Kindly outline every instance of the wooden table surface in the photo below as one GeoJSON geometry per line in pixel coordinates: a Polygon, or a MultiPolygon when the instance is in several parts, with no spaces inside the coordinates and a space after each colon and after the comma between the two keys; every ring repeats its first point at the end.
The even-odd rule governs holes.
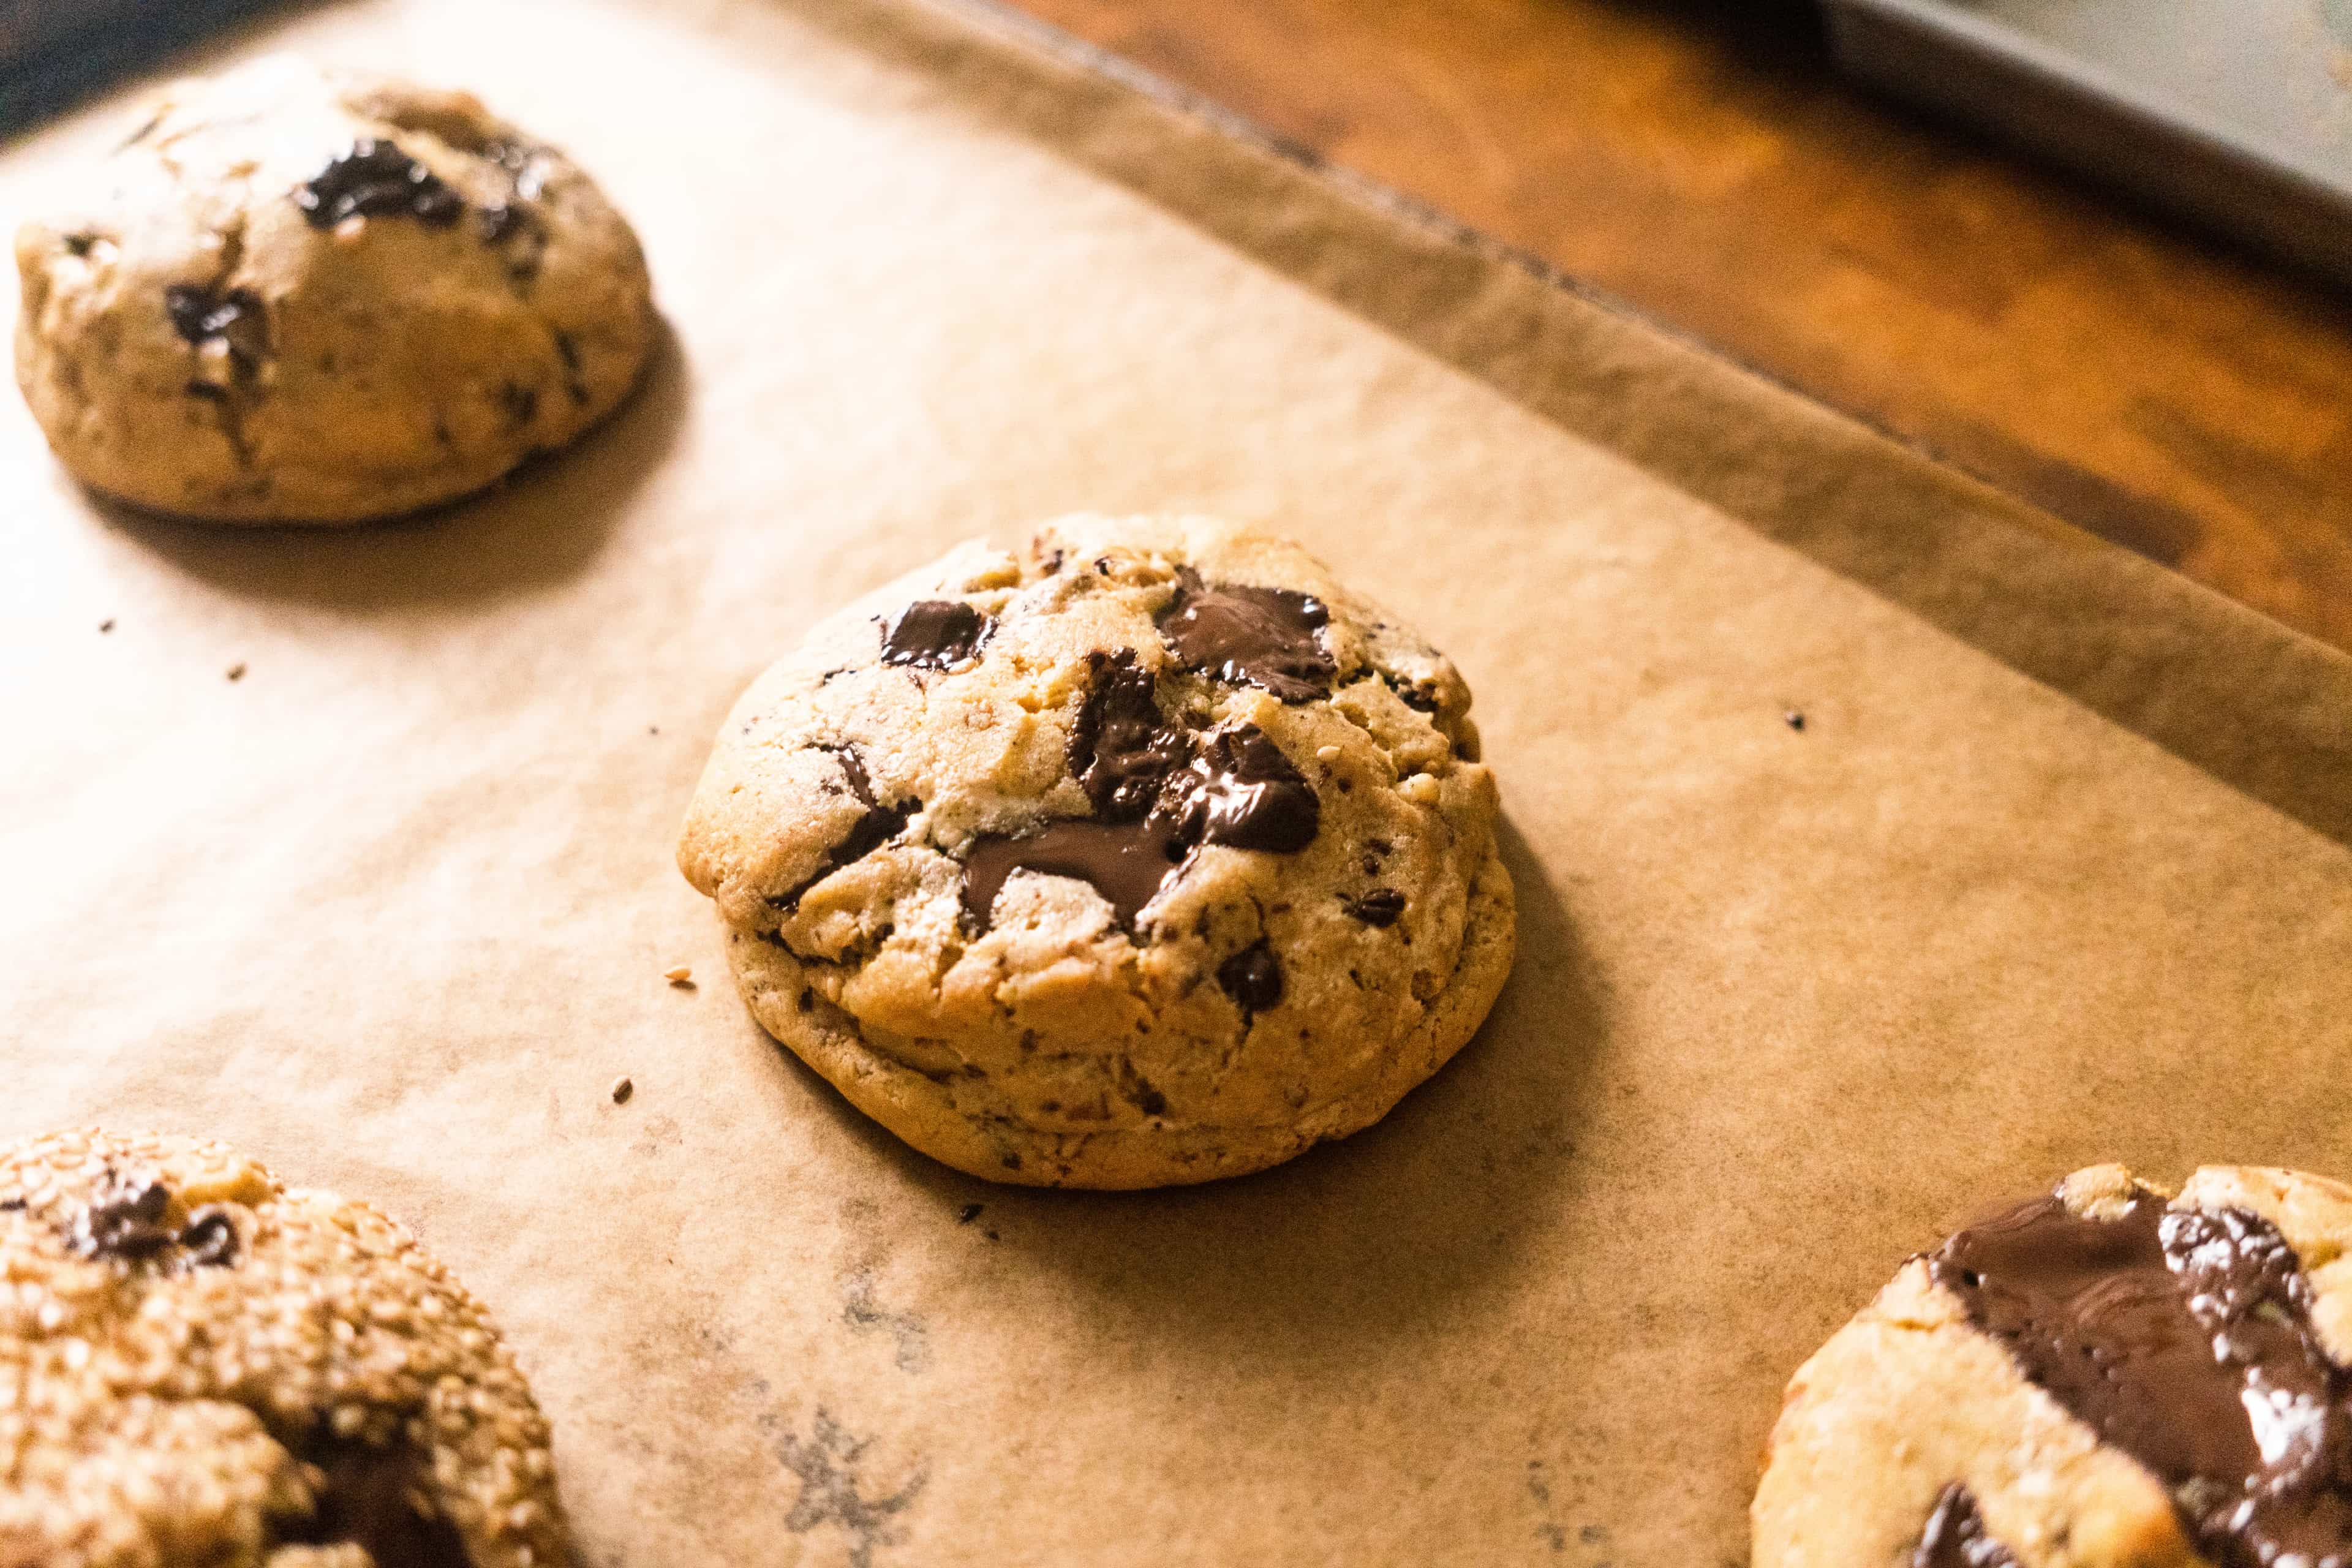
{"type": "Polygon", "coordinates": [[[2037,504],[2338,647],[2352,650],[2352,299],[1849,85],[1834,74],[1811,12],[1790,0],[1013,0],[1013,4],[1521,248],[1676,329],[2037,504]]]}

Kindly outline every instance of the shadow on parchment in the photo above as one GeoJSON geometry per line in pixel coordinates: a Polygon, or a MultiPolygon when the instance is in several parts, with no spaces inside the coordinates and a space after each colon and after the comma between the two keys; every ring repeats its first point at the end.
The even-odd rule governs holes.
{"type": "Polygon", "coordinates": [[[641,381],[616,412],[562,450],[533,458],[485,492],[407,517],[345,527],[219,525],[161,517],[95,495],[89,499],[110,525],[187,574],[236,595],[364,613],[419,605],[445,605],[497,601],[567,580],[585,568],[610,536],[630,495],[647,479],[675,444],[688,408],[689,377],[675,329],[663,320],[641,381]]]}
{"type": "Polygon", "coordinates": [[[1530,1236],[1565,1205],[1607,1027],[1605,992],[1538,860],[1507,821],[1497,831],[1503,857],[1517,884],[1519,949],[1512,974],[1487,1023],[1452,1062],[1373,1127],[1262,1173],[1207,1185],[1122,1194],[993,1186],[927,1161],[844,1103],[811,1071],[807,1079],[856,1125],[874,1153],[946,1207],[982,1204],[986,1228],[1035,1268],[1064,1273],[1098,1298],[1104,1315],[1129,1320],[1145,1342],[1284,1363],[1438,1330],[1508,1279],[1530,1236]]]}

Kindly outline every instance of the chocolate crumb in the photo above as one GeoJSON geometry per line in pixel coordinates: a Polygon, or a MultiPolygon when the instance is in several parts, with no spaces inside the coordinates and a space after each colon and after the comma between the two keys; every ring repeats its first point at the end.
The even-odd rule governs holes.
{"type": "Polygon", "coordinates": [[[1791,731],[1801,732],[1805,731],[1807,722],[1806,716],[1801,710],[1791,709],[1784,711],[1783,721],[1791,731]]]}
{"type": "Polygon", "coordinates": [[[116,622],[114,618],[109,617],[100,622],[98,628],[100,634],[110,634],[115,627],[116,622]]]}
{"type": "Polygon", "coordinates": [[[984,1205],[978,1203],[970,1203],[961,1208],[957,1215],[959,1225],[970,1225],[984,1211],[984,1205]]]}
{"type": "Polygon", "coordinates": [[[226,672],[226,679],[232,682],[239,681],[246,676],[247,666],[240,660],[229,667],[226,672]]]}
{"type": "Polygon", "coordinates": [[[610,1087],[610,1097],[614,1104],[625,1104],[630,1099],[635,1091],[632,1079],[625,1075],[616,1079],[610,1087]]]}
{"type": "Polygon", "coordinates": [[[984,1233],[986,1239],[991,1242],[996,1242],[1001,1241],[1001,1237],[998,1231],[992,1227],[987,1229],[984,1233]]]}

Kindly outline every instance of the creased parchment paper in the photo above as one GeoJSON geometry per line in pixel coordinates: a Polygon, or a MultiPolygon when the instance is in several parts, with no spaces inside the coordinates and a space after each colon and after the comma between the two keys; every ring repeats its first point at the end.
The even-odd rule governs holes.
{"type": "MultiPolygon", "coordinates": [[[[225,41],[214,59],[276,45],[463,84],[580,157],[640,225],[675,335],[639,398],[592,442],[481,500],[417,522],[336,535],[215,531],[98,507],[57,471],[20,405],[0,408],[0,1133],[84,1121],[210,1133],[402,1215],[497,1310],[554,1424],[562,1481],[590,1564],[1737,1563],[1759,1449],[1787,1373],[1910,1252],[1985,1204],[2106,1158],[2175,1178],[2198,1161],[2268,1161],[2352,1176],[2352,857],[2343,838],[2347,663],[2114,555],[2045,535],[2013,509],[1665,339],[1039,53],[990,20],[873,3],[384,0],[316,10],[225,41]],[[1257,1179],[1118,1197],[995,1190],[912,1156],[764,1039],[730,991],[714,917],[672,868],[675,829],[717,722],[740,689],[821,612],[955,542],[1071,509],[1222,510],[1291,531],[1451,651],[1475,689],[1522,905],[1519,967],[1481,1038],[1378,1128],[1257,1179]]],[[[121,97],[0,151],[0,216],[11,224],[130,125],[121,97]]]]}

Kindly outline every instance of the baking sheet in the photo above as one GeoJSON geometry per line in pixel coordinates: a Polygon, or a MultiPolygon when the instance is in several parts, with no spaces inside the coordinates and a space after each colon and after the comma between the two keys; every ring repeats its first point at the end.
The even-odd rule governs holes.
{"type": "Polygon", "coordinates": [[[2096,178],[2117,183],[2345,282],[2352,282],[2352,5],[2346,0],[1828,0],[1831,40],[1847,68],[1878,86],[2038,148],[2096,178]]]}
{"type": "MultiPolygon", "coordinates": [[[[497,1310],[554,1423],[561,1476],[590,1563],[1738,1563],[1758,1452],[1787,1373],[1912,1250],[1990,1199],[2100,1158],[2176,1175],[2196,1161],[2256,1160],[2352,1173],[2343,1100],[2352,907],[2341,759],[2352,664],[2049,524],[1542,279],[1045,54],[984,14],[846,3],[377,0],[233,38],[467,82],[596,171],[643,230],[674,336],[642,396],[589,446],[435,519],[332,537],[181,528],[96,508],[54,469],[21,407],[0,411],[0,1044],[11,1074],[0,1134],[85,1119],[212,1133],[404,1215],[497,1310]],[[995,1190],[909,1154],[764,1039],[728,989],[717,921],[670,866],[674,833],[711,732],[739,689],[817,614],[951,542],[1076,507],[1214,509],[1292,531],[1452,651],[1475,689],[1522,901],[1520,965],[1481,1038],[1378,1128],[1261,1177],[1192,1192],[1111,1196],[995,1190]]],[[[18,215],[121,131],[106,105],[0,152],[0,214],[18,215]]]]}

